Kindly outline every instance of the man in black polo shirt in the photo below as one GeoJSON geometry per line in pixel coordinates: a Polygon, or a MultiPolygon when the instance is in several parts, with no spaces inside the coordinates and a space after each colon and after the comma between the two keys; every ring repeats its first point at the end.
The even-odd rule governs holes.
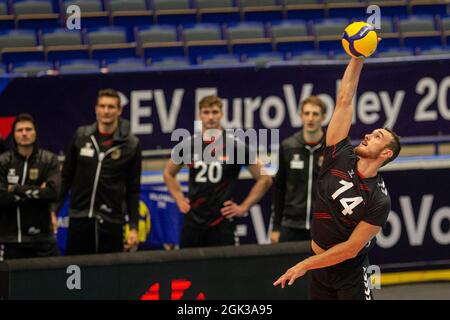
{"type": "Polygon", "coordinates": [[[374,246],[375,238],[385,223],[389,214],[391,203],[384,181],[378,173],[379,168],[396,158],[401,148],[398,136],[389,129],[381,128],[365,135],[363,141],[354,149],[350,143],[348,136],[352,118],[352,99],[356,91],[364,60],[352,58],[345,72],[337,99],[336,107],[327,130],[323,165],[319,175],[317,189],[317,199],[314,204],[311,247],[314,255],[300,262],[291,268],[274,283],[284,288],[286,282],[291,286],[298,277],[303,276],[307,271],[311,271],[310,294],[311,299],[372,299],[366,271],[369,265],[367,253],[374,246]]]}

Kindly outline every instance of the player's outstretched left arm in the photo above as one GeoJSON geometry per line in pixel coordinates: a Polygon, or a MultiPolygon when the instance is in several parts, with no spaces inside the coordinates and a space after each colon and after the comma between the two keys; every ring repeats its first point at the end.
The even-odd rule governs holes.
{"type": "Polygon", "coordinates": [[[285,274],[284,274],[274,282],[274,286],[280,285],[284,289],[286,281],[290,285],[292,285],[296,279],[304,275],[309,270],[322,268],[334,265],[355,257],[358,253],[381,229],[381,227],[373,225],[363,221],[361,221],[354,230],[347,241],[340,243],[321,253],[310,257],[300,262],[291,268],[287,270],[285,274]]]}
{"type": "Polygon", "coordinates": [[[241,216],[245,214],[249,210],[251,206],[259,201],[264,195],[272,185],[272,177],[266,173],[267,174],[260,174],[265,172],[262,162],[257,159],[256,163],[248,166],[248,169],[252,175],[256,182],[250,191],[248,195],[240,205],[231,200],[226,201],[223,208],[221,210],[222,215],[228,217],[241,216]]]}

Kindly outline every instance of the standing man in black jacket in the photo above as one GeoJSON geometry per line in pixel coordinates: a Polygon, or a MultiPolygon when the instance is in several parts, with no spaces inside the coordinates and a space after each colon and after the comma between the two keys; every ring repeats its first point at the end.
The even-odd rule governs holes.
{"type": "Polygon", "coordinates": [[[122,111],[119,94],[113,89],[99,90],[95,108],[97,119],[96,123],[78,128],[67,152],[62,171],[62,183],[60,205],[71,190],[69,209],[69,225],[66,252],[67,255],[119,252],[136,249],[138,245],[138,229],[141,168],[141,152],[140,143],[137,137],[131,134],[129,122],[120,118],[122,111]],[[129,218],[130,230],[129,236],[124,246],[123,231],[127,213],[129,218]]]}
{"type": "Polygon", "coordinates": [[[316,96],[311,96],[302,102],[301,106],[300,115],[303,125],[303,129],[283,141],[280,146],[279,159],[279,169],[274,180],[273,201],[273,230],[271,234],[271,243],[293,241],[310,240],[310,227],[312,204],[315,194],[315,184],[323,158],[324,134],[322,126],[326,113],[326,107],[323,101],[316,96]]]}
{"type": "Polygon", "coordinates": [[[57,256],[59,253],[51,224],[50,203],[57,199],[60,186],[60,176],[59,163],[56,155],[46,150],[38,148],[36,143],[37,137],[35,122],[30,114],[19,114],[13,124],[13,148],[0,156],[0,261],[4,259],[11,259],[37,257],[57,256]]]}

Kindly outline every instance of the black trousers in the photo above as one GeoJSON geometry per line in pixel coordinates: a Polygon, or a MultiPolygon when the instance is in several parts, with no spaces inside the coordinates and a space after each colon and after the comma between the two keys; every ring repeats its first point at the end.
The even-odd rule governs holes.
{"type": "Polygon", "coordinates": [[[124,244],[123,241],[123,226],[119,224],[108,223],[108,222],[94,218],[71,218],[70,217],[65,255],[76,255],[102,253],[107,253],[122,252],[124,244]]]}
{"type": "Polygon", "coordinates": [[[363,254],[352,259],[347,260],[339,264],[325,268],[310,270],[310,298],[314,300],[372,300],[373,297],[369,283],[370,279],[366,272],[369,262],[367,254],[363,254]]]}
{"type": "Polygon", "coordinates": [[[0,261],[4,260],[30,258],[41,257],[60,256],[60,253],[55,239],[50,241],[42,242],[18,243],[12,243],[0,244],[0,261]]]}
{"type": "Polygon", "coordinates": [[[311,240],[310,230],[294,228],[288,227],[280,226],[280,237],[279,242],[301,241],[307,240],[311,240]]]}
{"type": "Polygon", "coordinates": [[[206,247],[236,245],[238,244],[238,238],[235,234],[235,226],[234,222],[227,219],[225,219],[215,226],[199,225],[193,220],[189,214],[184,216],[184,222],[181,234],[180,244],[180,248],[206,247]]]}

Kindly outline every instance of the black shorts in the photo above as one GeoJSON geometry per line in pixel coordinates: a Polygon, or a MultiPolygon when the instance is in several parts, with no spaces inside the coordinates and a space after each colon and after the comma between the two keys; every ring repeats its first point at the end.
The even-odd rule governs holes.
{"type": "Polygon", "coordinates": [[[366,271],[369,265],[368,254],[364,254],[345,261],[339,264],[325,268],[312,270],[310,272],[310,298],[313,300],[372,300],[372,295],[371,288],[369,284],[370,278],[366,271]]]}
{"type": "Polygon", "coordinates": [[[194,221],[189,214],[184,216],[184,222],[181,234],[180,244],[180,248],[206,247],[215,246],[222,246],[237,245],[239,241],[235,231],[235,222],[225,219],[215,226],[201,225],[194,221]]]}

